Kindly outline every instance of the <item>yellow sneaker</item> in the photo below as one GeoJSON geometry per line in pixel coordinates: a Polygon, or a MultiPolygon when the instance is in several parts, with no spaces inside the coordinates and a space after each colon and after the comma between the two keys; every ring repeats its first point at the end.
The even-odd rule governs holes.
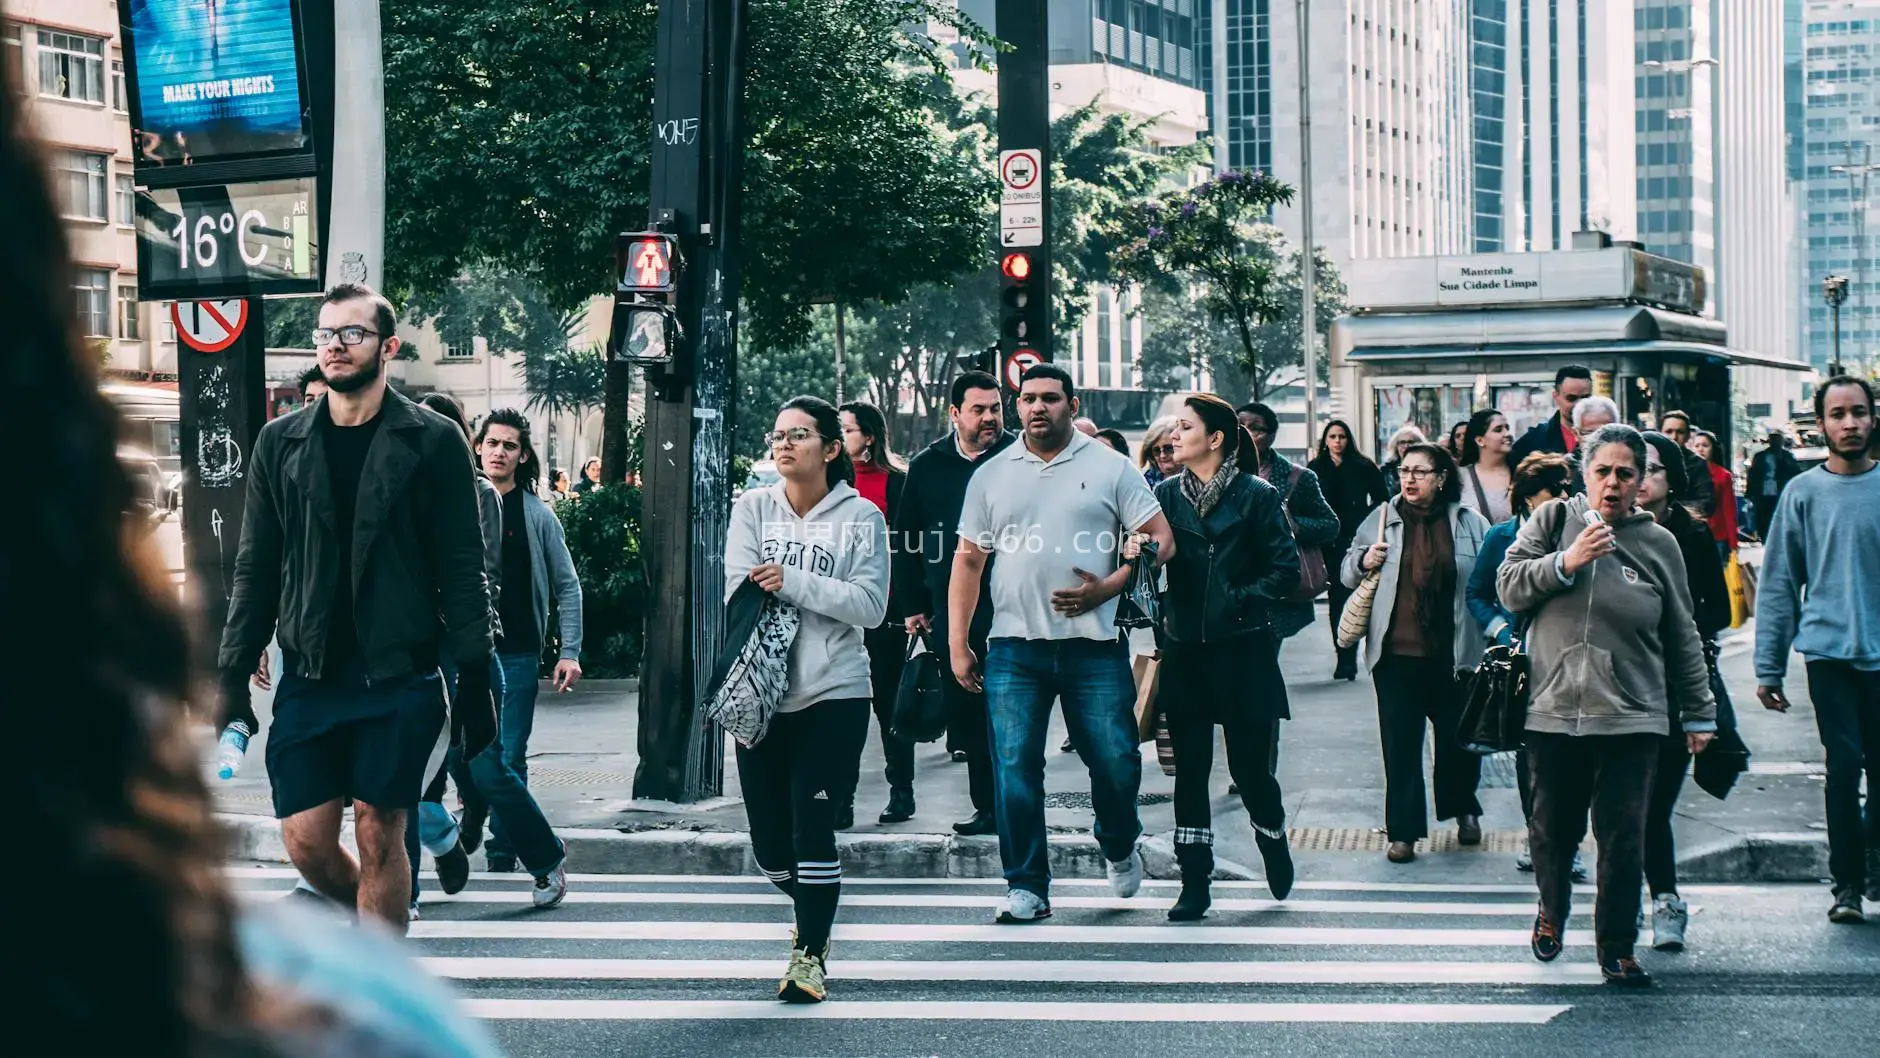
{"type": "Polygon", "coordinates": [[[801,949],[793,949],[789,965],[778,989],[778,999],[790,1003],[818,1003],[826,1000],[827,994],[824,960],[801,949]]]}

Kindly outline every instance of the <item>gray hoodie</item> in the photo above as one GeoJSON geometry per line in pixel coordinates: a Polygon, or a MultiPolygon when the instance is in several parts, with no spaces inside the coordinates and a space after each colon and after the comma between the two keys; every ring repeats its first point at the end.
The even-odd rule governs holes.
{"type": "Polygon", "coordinates": [[[889,560],[885,521],[879,509],[846,483],[839,483],[805,516],[799,517],[785,496],[783,482],[742,494],[733,507],[725,552],[726,600],[757,565],[773,563],[784,567],[783,584],[776,597],[801,609],[801,623],[789,656],[789,685],[778,711],[794,713],[826,699],[871,698],[870,667],[862,630],[880,625],[886,614],[889,579],[889,560]]]}
{"type": "Polygon", "coordinates": [[[1676,538],[1642,510],[1614,522],[1615,550],[1567,579],[1556,560],[1589,524],[1587,497],[1577,496],[1548,503],[1525,522],[1498,573],[1497,589],[1504,607],[1531,618],[1527,639],[1533,687],[1526,729],[1537,732],[1578,736],[1669,734],[1671,710],[1676,710],[1686,732],[1714,731],[1716,711],[1699,636],[1693,619],[1688,577],[1676,538]]]}

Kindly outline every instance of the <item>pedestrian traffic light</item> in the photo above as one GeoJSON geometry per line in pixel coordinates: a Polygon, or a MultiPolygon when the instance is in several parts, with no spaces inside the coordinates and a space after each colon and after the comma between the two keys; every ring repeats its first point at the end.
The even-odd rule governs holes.
{"type": "Polygon", "coordinates": [[[1042,337],[1045,327],[1041,312],[1043,300],[1034,281],[1033,256],[1026,252],[1006,252],[1001,259],[1002,310],[1001,332],[1002,343],[1008,350],[1031,346],[1042,337]]]}
{"type": "Polygon", "coordinates": [[[661,232],[641,232],[619,238],[616,244],[616,262],[618,270],[618,291],[651,294],[671,293],[675,290],[679,265],[675,236],[661,232]]]}

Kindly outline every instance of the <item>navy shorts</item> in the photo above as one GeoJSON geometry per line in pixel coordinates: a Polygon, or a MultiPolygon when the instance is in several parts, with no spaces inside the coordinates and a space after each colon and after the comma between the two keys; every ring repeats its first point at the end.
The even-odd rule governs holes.
{"type": "Polygon", "coordinates": [[[404,809],[418,803],[430,760],[442,750],[447,712],[442,678],[434,671],[367,684],[357,672],[317,681],[286,673],[281,679],[268,732],[266,758],[276,817],[282,819],[345,797],[380,809],[404,809]]]}

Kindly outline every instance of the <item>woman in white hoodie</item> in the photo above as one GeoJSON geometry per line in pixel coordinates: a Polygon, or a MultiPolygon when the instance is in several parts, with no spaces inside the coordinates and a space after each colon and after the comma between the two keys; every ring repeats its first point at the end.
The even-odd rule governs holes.
{"type": "Polygon", "coordinates": [[[767,439],[781,481],[743,494],[733,508],[725,555],[727,600],[747,578],[799,610],[800,624],[789,653],[787,690],[765,736],[752,748],[737,747],[737,760],[755,860],[770,880],[793,898],[796,925],[790,961],[777,993],[786,1002],[819,1002],[826,997],[825,959],[839,897],[841,871],[835,837],[834,803],[855,787],[867,733],[872,687],[863,630],[882,624],[888,603],[889,567],[885,521],[879,509],[853,488],[854,468],[844,448],[837,409],[822,399],[803,395],[784,404],[767,439]]]}

